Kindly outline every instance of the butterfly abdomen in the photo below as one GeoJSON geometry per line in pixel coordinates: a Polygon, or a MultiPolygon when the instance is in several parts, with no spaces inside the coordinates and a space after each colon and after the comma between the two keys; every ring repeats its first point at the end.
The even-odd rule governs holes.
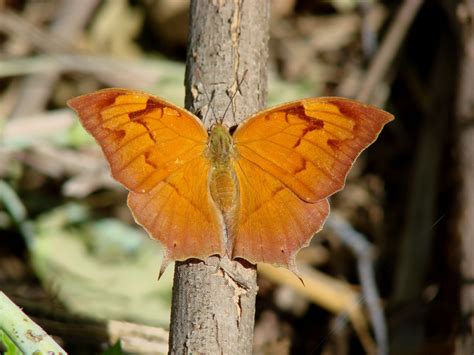
{"type": "Polygon", "coordinates": [[[223,214],[225,215],[232,211],[238,200],[238,184],[236,175],[232,168],[226,165],[217,165],[212,168],[210,179],[210,189],[211,195],[214,201],[223,214]]]}
{"type": "Polygon", "coordinates": [[[217,206],[221,213],[225,224],[226,233],[223,242],[226,246],[227,253],[230,255],[232,249],[235,232],[236,219],[239,208],[239,187],[236,174],[233,168],[227,164],[220,164],[212,166],[209,184],[209,189],[213,200],[217,206]]]}
{"type": "Polygon", "coordinates": [[[225,224],[226,234],[224,242],[225,246],[230,257],[232,251],[235,232],[235,228],[239,209],[239,184],[236,172],[233,167],[232,161],[235,157],[235,152],[233,140],[227,128],[221,124],[216,124],[212,129],[209,135],[208,142],[208,146],[205,155],[211,163],[211,170],[209,178],[209,190],[213,200],[222,215],[225,224]]]}
{"type": "Polygon", "coordinates": [[[220,124],[216,124],[209,134],[208,147],[206,154],[211,163],[211,171],[209,183],[211,195],[217,206],[226,218],[230,212],[236,205],[238,198],[238,181],[234,170],[230,162],[234,153],[233,142],[227,128],[220,124]]]}

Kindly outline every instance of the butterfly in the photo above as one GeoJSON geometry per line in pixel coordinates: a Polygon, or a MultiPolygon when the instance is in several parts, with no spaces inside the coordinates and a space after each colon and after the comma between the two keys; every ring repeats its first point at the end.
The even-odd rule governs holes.
{"type": "Polygon", "coordinates": [[[295,254],[308,244],[313,235],[320,230],[329,213],[328,197],[343,188],[347,174],[357,156],[376,139],[384,125],[394,118],[390,113],[349,99],[334,97],[309,98],[284,104],[258,112],[241,123],[231,135],[228,127],[218,121],[207,131],[198,118],[190,112],[158,97],[142,92],[125,89],[105,89],[71,99],[68,104],[78,115],[85,129],[96,139],[109,163],[114,178],[129,190],[128,205],[137,223],[144,227],[152,238],[161,242],[165,250],[162,271],[170,261],[194,258],[204,260],[212,255],[227,256],[231,259],[244,259],[253,264],[264,262],[286,267],[296,273],[295,254]]]}

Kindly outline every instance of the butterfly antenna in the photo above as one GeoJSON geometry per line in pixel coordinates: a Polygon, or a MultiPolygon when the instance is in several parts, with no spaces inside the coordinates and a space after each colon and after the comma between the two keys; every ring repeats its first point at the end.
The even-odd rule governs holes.
{"type": "Polygon", "coordinates": [[[222,119],[223,121],[227,113],[233,102],[236,95],[240,90],[242,84],[244,80],[248,70],[245,70],[240,81],[237,82],[237,86],[236,90],[232,96],[228,105],[222,117],[222,119]]]}
{"type": "Polygon", "coordinates": [[[208,114],[209,111],[213,111],[212,112],[212,113],[216,122],[217,122],[217,117],[212,104],[213,101],[215,96],[215,92],[214,90],[209,98],[209,95],[207,93],[205,89],[204,88],[205,95],[206,93],[206,97],[208,100],[208,104],[207,104],[210,108],[210,110],[209,109],[207,110],[206,111],[205,117],[203,118],[203,122],[206,122],[206,118],[208,114]]]}
{"type": "MultiPolygon", "coordinates": [[[[208,103],[208,105],[210,108],[214,117],[216,123],[218,120],[218,119],[213,107],[212,104],[211,104],[215,96],[215,90],[210,97],[206,89],[206,87],[204,83],[200,74],[200,69],[196,70],[196,75],[198,79],[202,84],[203,90],[207,99],[208,103]]],[[[206,113],[204,118],[203,119],[204,124],[206,121],[207,115],[209,111],[210,110],[206,110],[206,113]]]]}
{"type": "Polygon", "coordinates": [[[213,99],[214,101],[215,94],[215,90],[214,90],[210,100],[209,103],[210,110],[212,111],[215,121],[216,124],[218,121],[218,117],[214,109],[214,107],[212,103],[213,99]]]}

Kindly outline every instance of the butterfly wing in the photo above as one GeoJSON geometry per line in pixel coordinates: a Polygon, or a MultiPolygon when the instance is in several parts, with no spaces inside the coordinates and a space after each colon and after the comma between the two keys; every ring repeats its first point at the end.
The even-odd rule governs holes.
{"type": "Polygon", "coordinates": [[[204,259],[210,255],[223,253],[221,241],[224,229],[222,219],[211,199],[208,189],[208,179],[210,164],[203,154],[206,147],[207,133],[198,118],[187,111],[161,99],[141,92],[122,89],[107,89],[72,99],[68,103],[77,113],[85,129],[93,135],[101,147],[110,165],[113,177],[130,190],[128,202],[136,221],[148,231],[151,237],[160,241],[165,246],[167,260],[182,260],[193,257],[204,259]]]}
{"type": "Polygon", "coordinates": [[[244,159],[240,159],[235,162],[235,169],[238,177],[240,190],[240,213],[237,225],[232,254],[233,258],[242,258],[252,263],[263,262],[282,265],[296,272],[294,261],[295,253],[308,244],[311,236],[320,230],[324,221],[329,213],[329,206],[327,198],[313,203],[307,203],[302,200],[279,180],[251,161],[244,159]]]}
{"type": "Polygon", "coordinates": [[[385,124],[393,119],[392,115],[382,110],[347,99],[339,98],[319,98],[297,101],[266,110],[251,117],[236,130],[233,136],[238,153],[234,163],[239,181],[241,198],[240,202],[241,208],[237,230],[235,234],[233,255],[254,262],[264,261],[292,267],[293,259],[297,251],[308,243],[313,234],[320,229],[328,213],[327,197],[343,187],[349,170],[357,156],[364,149],[374,141],[385,124]]]}

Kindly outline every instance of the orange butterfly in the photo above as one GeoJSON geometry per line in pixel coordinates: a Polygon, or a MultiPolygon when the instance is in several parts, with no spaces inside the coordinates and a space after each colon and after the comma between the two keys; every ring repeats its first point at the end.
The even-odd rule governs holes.
{"type": "Polygon", "coordinates": [[[78,114],[83,125],[95,138],[102,148],[111,168],[113,177],[130,190],[128,204],[137,223],[143,226],[153,238],[159,240],[165,247],[164,269],[169,261],[195,258],[203,260],[212,255],[227,255],[232,259],[242,258],[252,263],[263,262],[282,265],[296,272],[295,255],[302,247],[307,246],[312,236],[320,230],[329,212],[328,197],[343,187],[347,173],[360,152],[374,141],[385,124],[393,119],[392,115],[382,110],[347,99],[334,97],[310,98],[281,105],[259,112],[240,124],[231,136],[227,127],[220,123],[215,124],[208,132],[195,115],[160,98],[141,92],[124,89],[107,89],[72,99],[68,103],[78,114]]]}

